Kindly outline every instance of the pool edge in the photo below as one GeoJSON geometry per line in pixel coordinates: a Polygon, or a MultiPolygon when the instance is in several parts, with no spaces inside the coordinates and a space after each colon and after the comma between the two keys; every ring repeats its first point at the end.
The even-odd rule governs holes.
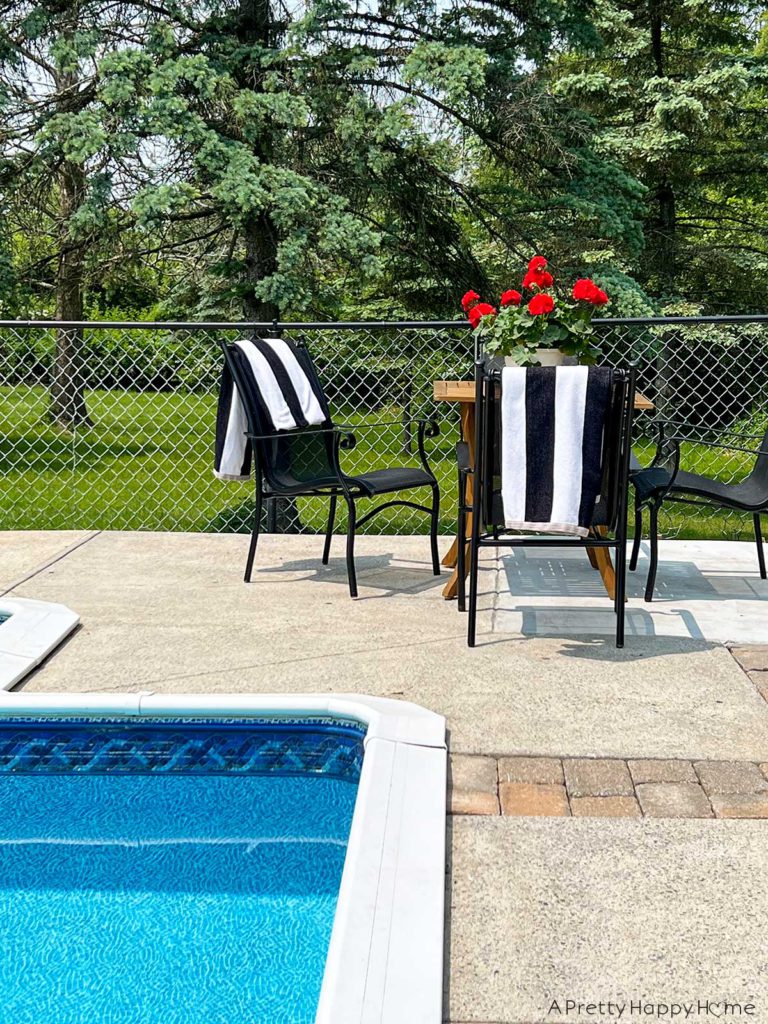
{"type": "Polygon", "coordinates": [[[16,685],[54,651],[80,623],[80,617],[65,605],[33,599],[4,596],[0,598],[0,612],[8,612],[11,617],[0,625],[0,691],[6,691],[16,685]]]}

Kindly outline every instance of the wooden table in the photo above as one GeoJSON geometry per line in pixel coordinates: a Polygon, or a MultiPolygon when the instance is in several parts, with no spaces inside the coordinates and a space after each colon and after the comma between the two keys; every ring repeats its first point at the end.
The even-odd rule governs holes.
{"type": "MultiPolygon", "coordinates": [[[[438,380],[433,383],[433,396],[435,401],[459,404],[462,435],[468,446],[470,465],[474,468],[475,450],[475,381],[458,381],[438,380]]],[[[592,566],[599,571],[604,585],[610,597],[613,598],[615,593],[615,575],[608,548],[588,548],[587,553],[592,566]]],[[[446,600],[456,598],[458,589],[458,572],[457,568],[459,539],[457,536],[442,561],[443,565],[454,570],[441,592],[446,600]]],[[[635,393],[635,411],[652,411],[654,407],[653,403],[640,393],[635,393]]],[[[469,507],[472,503],[472,484],[468,481],[466,500],[469,507]]],[[[470,536],[472,523],[471,511],[466,519],[466,536],[470,536]]],[[[469,558],[468,547],[465,562],[468,572],[469,558]]]]}

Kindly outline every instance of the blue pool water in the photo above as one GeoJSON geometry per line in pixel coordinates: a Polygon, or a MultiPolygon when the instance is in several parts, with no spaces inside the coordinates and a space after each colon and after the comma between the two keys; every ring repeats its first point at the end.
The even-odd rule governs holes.
{"type": "Polygon", "coordinates": [[[307,1024],[314,1020],[354,805],[362,753],[360,729],[332,722],[296,729],[294,724],[113,724],[0,722],[0,1000],[2,1019],[24,1024],[307,1024]]]}

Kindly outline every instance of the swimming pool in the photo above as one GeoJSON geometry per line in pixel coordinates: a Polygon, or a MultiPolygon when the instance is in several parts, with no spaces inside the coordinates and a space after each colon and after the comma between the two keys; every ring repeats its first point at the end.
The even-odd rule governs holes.
{"type": "Polygon", "coordinates": [[[440,1021],[445,753],[443,720],[413,706],[370,698],[169,698],[144,694],[119,697],[7,695],[0,711],[0,928],[4,950],[15,951],[0,961],[0,999],[9,1018],[36,1024],[124,1024],[132,1019],[147,1024],[302,1024],[314,1021],[440,1021]]]}

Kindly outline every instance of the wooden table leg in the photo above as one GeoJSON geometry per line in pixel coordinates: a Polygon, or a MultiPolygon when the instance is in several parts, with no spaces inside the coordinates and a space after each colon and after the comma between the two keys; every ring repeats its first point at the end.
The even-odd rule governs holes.
{"type": "MultiPolygon", "coordinates": [[[[469,466],[474,469],[475,451],[475,407],[474,402],[461,402],[460,409],[462,435],[469,448],[469,466]]],[[[442,561],[443,565],[455,569],[444,586],[442,592],[444,599],[451,600],[457,597],[459,580],[457,567],[459,538],[457,536],[442,561]]],[[[465,498],[468,505],[472,505],[473,490],[471,480],[468,479],[465,498]]],[[[466,516],[466,537],[471,536],[472,522],[472,512],[466,516]]],[[[469,571],[468,545],[467,545],[465,561],[466,572],[469,571]]]]}
{"type": "MultiPolygon", "coordinates": [[[[587,549],[594,557],[593,565],[599,570],[604,586],[609,597],[613,600],[615,599],[616,585],[615,570],[611,559],[610,548],[599,548],[587,549]]],[[[595,532],[600,536],[604,536],[607,532],[605,527],[596,527],[595,532]]]]}

